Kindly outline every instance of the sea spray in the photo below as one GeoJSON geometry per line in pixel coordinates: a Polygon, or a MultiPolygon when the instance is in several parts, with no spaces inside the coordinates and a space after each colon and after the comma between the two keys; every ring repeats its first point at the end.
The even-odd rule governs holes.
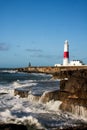
{"type": "Polygon", "coordinates": [[[73,105],[71,106],[72,108],[72,113],[78,118],[80,118],[86,121],[87,121],[87,111],[86,107],[81,106],[77,105],[73,105]]]}
{"type": "Polygon", "coordinates": [[[46,100],[48,101],[43,103],[41,98],[44,97],[45,99],[46,94],[48,94],[59,89],[59,81],[53,80],[49,80],[53,77],[52,76],[46,75],[40,74],[42,75],[37,74],[33,74],[17,73],[2,72],[0,76],[1,76],[0,83],[0,121],[7,123],[26,124],[24,125],[31,126],[29,125],[36,127],[41,128],[45,127],[45,129],[47,129],[51,130],[51,128],[61,127],[61,128],[66,125],[72,125],[77,124],[77,119],[75,118],[71,115],[65,112],[63,112],[59,110],[59,105],[62,103],[57,100],[54,101],[51,96],[50,100],[46,100]],[[15,88],[20,88],[22,87],[24,89],[29,89],[28,98],[21,98],[20,96],[16,95],[15,97],[13,92],[15,88]],[[35,102],[36,97],[35,96],[39,97],[38,96],[38,95],[41,97],[36,101],[35,102]]]}
{"type": "Polygon", "coordinates": [[[60,111],[59,107],[62,102],[60,101],[56,101],[52,100],[46,103],[46,108],[52,111],[59,112],[60,111]]]}
{"type": "Polygon", "coordinates": [[[39,101],[45,103],[50,101],[51,100],[58,100],[58,89],[55,90],[45,91],[42,95],[39,101]]]}
{"type": "Polygon", "coordinates": [[[37,95],[33,95],[30,93],[29,92],[28,97],[29,101],[36,102],[38,102],[40,100],[41,96],[37,95]]]}

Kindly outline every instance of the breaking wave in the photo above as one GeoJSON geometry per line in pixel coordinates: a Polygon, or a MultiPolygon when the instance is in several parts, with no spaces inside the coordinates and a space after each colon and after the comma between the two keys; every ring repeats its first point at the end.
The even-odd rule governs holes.
{"type": "MultiPolygon", "coordinates": [[[[58,80],[54,80],[50,79],[53,77],[51,75],[39,74],[23,74],[15,73],[11,72],[8,78],[7,77],[3,78],[3,77],[0,79],[0,121],[6,123],[12,123],[28,125],[35,126],[35,128],[41,129],[43,128],[44,130],[47,128],[50,130],[53,128],[60,127],[60,128],[66,126],[74,125],[77,121],[77,118],[74,116],[68,113],[60,111],[59,107],[62,102],[53,100],[43,103],[45,102],[42,102],[43,97],[48,93],[59,89],[59,82],[58,80]],[[14,96],[14,89],[18,89],[17,88],[22,89],[20,88],[28,90],[28,98],[22,98],[18,96],[19,95],[14,96]],[[10,77],[14,76],[13,77],[13,78],[10,77]],[[14,77],[15,75],[15,79],[14,77]]],[[[1,74],[2,76],[8,76],[7,72],[3,72],[4,74],[5,75],[1,74]]],[[[77,124],[81,122],[79,119],[77,124]]],[[[77,114],[77,111],[76,112],[77,114]]]]}

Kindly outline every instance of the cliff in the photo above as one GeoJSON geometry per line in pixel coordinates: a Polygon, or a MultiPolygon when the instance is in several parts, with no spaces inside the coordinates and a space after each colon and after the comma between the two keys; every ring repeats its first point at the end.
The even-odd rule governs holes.
{"type": "Polygon", "coordinates": [[[65,71],[58,73],[54,74],[54,77],[63,79],[60,81],[60,88],[61,96],[60,94],[59,98],[62,102],[61,106],[60,104],[60,109],[64,111],[67,111],[77,115],[78,116],[83,116],[86,120],[87,118],[87,70],[83,70],[84,69],[80,70],[70,71],[65,71]],[[66,80],[63,78],[69,78],[66,80]]]}

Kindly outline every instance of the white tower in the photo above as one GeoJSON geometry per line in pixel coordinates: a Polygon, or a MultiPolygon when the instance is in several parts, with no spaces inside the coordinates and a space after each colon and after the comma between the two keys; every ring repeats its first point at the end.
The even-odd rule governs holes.
{"type": "Polygon", "coordinates": [[[69,64],[69,45],[67,39],[64,44],[64,54],[63,61],[63,65],[66,66],[69,64]]]}

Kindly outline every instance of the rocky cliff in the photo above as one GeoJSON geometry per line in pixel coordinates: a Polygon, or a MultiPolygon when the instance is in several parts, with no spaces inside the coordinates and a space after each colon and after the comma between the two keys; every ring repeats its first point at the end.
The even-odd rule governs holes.
{"type": "MultiPolygon", "coordinates": [[[[60,106],[59,108],[63,111],[66,111],[71,113],[83,119],[83,117],[86,121],[87,119],[87,70],[85,69],[86,70],[80,69],[82,70],[73,70],[57,72],[54,75],[53,73],[54,78],[56,78],[61,79],[60,84],[60,89],[55,91],[43,93],[43,95],[38,96],[34,96],[33,98],[38,100],[36,101],[40,101],[44,103],[45,103],[51,100],[57,100],[61,101],[60,106]]],[[[66,130],[71,130],[69,129],[76,130],[83,130],[87,129],[87,124],[81,124],[79,127],[75,126],[77,127],[72,126],[72,128],[63,128],[66,130]]],[[[14,90],[15,95],[20,95],[22,97],[27,97],[29,96],[27,91],[21,90],[23,91],[16,90],[15,88],[15,92],[14,90]]]]}
{"type": "Polygon", "coordinates": [[[62,101],[62,104],[60,105],[60,109],[64,111],[70,112],[77,116],[81,117],[87,120],[87,70],[79,70],[75,71],[63,71],[65,72],[61,71],[60,73],[56,73],[56,78],[61,78],[62,80],[60,82],[60,90],[58,90],[46,93],[43,95],[42,96],[40,99],[42,102],[48,102],[48,101],[53,99],[54,100],[58,100],[62,101]],[[68,78],[67,80],[64,78],[68,78]]]}
{"type": "Polygon", "coordinates": [[[60,104],[60,109],[64,111],[73,112],[71,113],[78,115],[76,116],[81,116],[85,118],[86,120],[87,118],[87,70],[77,70],[73,71],[65,71],[58,73],[55,74],[54,77],[63,79],[60,81],[60,89],[61,95],[59,96],[59,100],[63,101],[62,102],[61,106],[60,104]],[[66,80],[63,78],[69,78],[66,80]]]}

